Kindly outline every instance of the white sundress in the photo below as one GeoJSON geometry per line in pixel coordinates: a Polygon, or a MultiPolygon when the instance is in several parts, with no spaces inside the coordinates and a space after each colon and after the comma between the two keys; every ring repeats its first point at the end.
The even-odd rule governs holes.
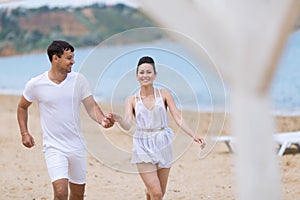
{"type": "Polygon", "coordinates": [[[167,111],[165,107],[164,102],[159,89],[154,89],[155,103],[154,107],[150,110],[146,108],[142,101],[140,96],[135,98],[136,100],[135,112],[136,124],[136,130],[133,136],[133,144],[132,163],[148,163],[157,164],[159,168],[170,168],[172,164],[172,142],[174,135],[172,129],[168,128],[168,120],[167,111]],[[158,91],[159,96],[157,96],[156,91],[158,91]]]}

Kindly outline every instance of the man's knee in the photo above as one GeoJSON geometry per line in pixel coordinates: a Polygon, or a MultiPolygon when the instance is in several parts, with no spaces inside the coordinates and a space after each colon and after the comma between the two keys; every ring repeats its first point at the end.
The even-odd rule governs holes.
{"type": "Polygon", "coordinates": [[[68,198],[68,181],[65,179],[59,179],[61,180],[54,181],[53,184],[54,195],[54,199],[61,200],[67,200],[68,198]]]}
{"type": "Polygon", "coordinates": [[[61,189],[63,188],[59,189],[58,189],[54,191],[54,193],[55,199],[62,200],[67,200],[68,198],[68,190],[66,189],[61,189]]]}

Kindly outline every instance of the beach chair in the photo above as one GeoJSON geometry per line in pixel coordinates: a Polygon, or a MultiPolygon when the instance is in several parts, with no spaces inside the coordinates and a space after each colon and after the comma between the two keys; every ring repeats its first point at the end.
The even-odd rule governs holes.
{"type": "MultiPolygon", "coordinates": [[[[279,145],[278,156],[282,156],[286,150],[286,149],[292,147],[290,146],[295,145],[299,150],[300,152],[300,131],[295,131],[297,132],[287,132],[277,133],[273,135],[274,141],[279,145]]],[[[235,142],[235,138],[232,136],[220,136],[213,139],[217,142],[224,142],[229,150],[230,153],[233,153],[234,151],[231,144],[235,142]]]]}
{"type": "Polygon", "coordinates": [[[235,138],[232,136],[218,136],[220,137],[216,137],[211,140],[213,140],[217,142],[224,142],[229,150],[230,153],[233,153],[233,149],[231,145],[231,143],[235,141],[235,138]]]}
{"type": "Polygon", "coordinates": [[[287,148],[289,148],[293,145],[295,145],[300,151],[300,131],[295,131],[297,132],[286,132],[274,134],[274,138],[275,142],[279,145],[278,155],[281,156],[283,155],[287,148]]]}

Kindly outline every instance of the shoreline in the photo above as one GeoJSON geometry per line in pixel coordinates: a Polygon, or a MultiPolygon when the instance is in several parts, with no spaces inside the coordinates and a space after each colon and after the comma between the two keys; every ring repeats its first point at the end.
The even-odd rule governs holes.
{"type": "MultiPolygon", "coordinates": [[[[273,111],[271,110],[270,112],[273,117],[300,117],[300,108],[296,109],[289,109],[273,110],[273,111]]],[[[0,88],[0,96],[13,96],[17,97],[22,95],[22,91],[24,90],[3,89],[1,90],[0,88]]],[[[200,108],[202,109],[197,112],[201,113],[212,113],[212,108],[207,107],[205,108],[200,108]]],[[[103,104],[107,105],[111,102],[105,101],[100,101],[101,98],[95,97],[95,98],[99,104],[103,104]]],[[[213,111],[213,113],[223,113],[230,114],[230,111],[228,111],[228,108],[225,108],[226,111],[222,112],[223,111],[218,111],[218,109],[215,109],[215,111],[213,111]]],[[[194,109],[190,108],[183,108],[182,111],[191,111],[191,112],[195,111],[194,109]]],[[[114,105],[120,106],[124,105],[122,104],[124,103],[119,103],[114,105]]],[[[299,128],[300,130],[300,125],[299,128]]]]}

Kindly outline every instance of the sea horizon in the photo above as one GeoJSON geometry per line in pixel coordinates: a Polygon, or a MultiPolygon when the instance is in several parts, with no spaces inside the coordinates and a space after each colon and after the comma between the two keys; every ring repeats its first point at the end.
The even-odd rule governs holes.
{"type": "MultiPolygon", "coordinates": [[[[154,57],[158,65],[158,77],[155,83],[157,87],[163,87],[169,89],[173,94],[180,109],[195,111],[214,112],[230,112],[229,103],[230,92],[221,76],[215,75],[205,66],[188,57],[180,45],[173,42],[165,42],[161,44],[136,44],[130,45],[81,48],[75,50],[75,64],[72,70],[84,74],[90,82],[91,87],[95,97],[99,102],[121,105],[125,102],[125,97],[137,91],[138,85],[135,76],[135,68],[138,58],[144,55],[150,55],[154,57]]],[[[270,89],[270,101],[272,114],[286,116],[295,116],[300,115],[300,72],[300,63],[299,59],[300,51],[300,30],[291,35],[284,52],[281,58],[270,89]]],[[[0,94],[5,95],[21,95],[27,81],[31,78],[50,69],[50,63],[45,52],[41,52],[36,54],[20,55],[8,57],[0,57],[0,94]]]]}

